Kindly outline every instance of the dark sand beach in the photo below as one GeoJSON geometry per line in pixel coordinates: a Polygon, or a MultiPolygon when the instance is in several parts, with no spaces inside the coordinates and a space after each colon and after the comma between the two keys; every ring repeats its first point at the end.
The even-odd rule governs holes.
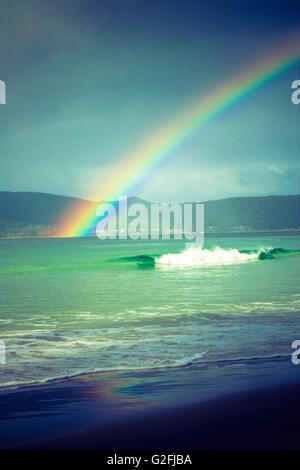
{"type": "Polygon", "coordinates": [[[149,413],[140,414],[133,418],[124,419],[113,424],[100,426],[67,436],[38,442],[33,446],[37,449],[189,449],[296,449],[300,450],[300,436],[299,427],[300,413],[298,405],[300,382],[298,384],[268,388],[251,392],[242,392],[191,405],[149,413]]]}
{"type": "Polygon", "coordinates": [[[1,391],[1,418],[0,427],[1,447],[8,449],[300,449],[300,434],[299,427],[300,413],[298,402],[300,390],[299,369],[291,364],[290,358],[257,359],[195,365],[187,367],[161,370],[115,372],[89,375],[53,382],[44,385],[1,391]]]}

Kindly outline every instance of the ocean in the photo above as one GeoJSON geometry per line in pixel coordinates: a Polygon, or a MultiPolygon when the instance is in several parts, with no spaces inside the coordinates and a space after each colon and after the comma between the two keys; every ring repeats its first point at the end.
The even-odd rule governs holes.
{"type": "Polygon", "coordinates": [[[103,242],[95,238],[55,239],[0,239],[0,339],[5,342],[6,364],[0,364],[0,387],[4,388],[45,382],[95,372],[181,368],[193,364],[218,364],[227,361],[233,365],[241,361],[288,358],[292,353],[291,343],[300,337],[300,295],[299,291],[300,259],[300,235],[296,233],[272,234],[239,234],[207,236],[203,249],[194,244],[174,240],[156,241],[107,240],[103,242]]]}

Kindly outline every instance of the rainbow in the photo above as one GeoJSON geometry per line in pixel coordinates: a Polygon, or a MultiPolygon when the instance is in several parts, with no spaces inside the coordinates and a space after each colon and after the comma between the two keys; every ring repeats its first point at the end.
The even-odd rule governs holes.
{"type": "MultiPolygon", "coordinates": [[[[114,201],[122,194],[128,194],[129,190],[168,154],[194,132],[259,88],[272,80],[293,66],[300,62],[300,34],[292,36],[273,52],[248,69],[236,75],[229,81],[206,96],[201,98],[181,112],[177,118],[160,129],[137,147],[134,151],[128,154],[117,164],[112,172],[112,177],[105,182],[102,181],[99,175],[99,183],[87,197],[99,201],[114,201]]],[[[58,236],[65,237],[78,237],[87,236],[96,223],[96,209],[100,206],[98,201],[86,207],[76,203],[68,209],[58,222],[58,236]]]]}

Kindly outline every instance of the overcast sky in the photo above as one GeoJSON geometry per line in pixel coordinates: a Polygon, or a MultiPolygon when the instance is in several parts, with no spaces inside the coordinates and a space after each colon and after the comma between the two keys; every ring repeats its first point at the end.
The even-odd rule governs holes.
{"type": "MultiPolygon", "coordinates": [[[[44,192],[84,197],[88,195],[100,172],[103,179],[112,178],[112,166],[145,138],[178,115],[186,104],[205,95],[266,53],[279,41],[293,31],[300,30],[300,5],[298,0],[276,1],[126,0],[0,0],[0,78],[7,84],[7,105],[0,105],[0,190],[44,192]]],[[[135,195],[155,201],[202,200],[241,196],[300,193],[300,107],[291,104],[291,82],[300,78],[300,66],[288,71],[188,138],[143,180],[133,191],[135,195]]]]}

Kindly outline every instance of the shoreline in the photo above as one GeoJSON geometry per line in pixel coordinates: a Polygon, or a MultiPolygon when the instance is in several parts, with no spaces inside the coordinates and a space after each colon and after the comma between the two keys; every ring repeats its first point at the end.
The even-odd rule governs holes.
{"type": "MultiPolygon", "coordinates": [[[[241,236],[254,235],[272,235],[281,234],[279,235],[287,234],[287,235],[300,233],[300,228],[295,228],[293,229],[289,228],[284,229],[272,230],[255,230],[227,231],[223,232],[223,231],[218,232],[212,231],[206,231],[204,235],[209,237],[220,236],[236,236],[243,235],[241,236]]],[[[7,240],[14,239],[12,240],[21,239],[48,239],[46,240],[55,239],[68,239],[70,238],[75,239],[77,238],[82,239],[86,238],[88,239],[93,238],[97,239],[97,235],[89,236],[82,236],[70,237],[54,235],[49,235],[41,236],[37,235],[27,236],[19,236],[0,236],[0,240],[7,240]]],[[[149,241],[153,242],[154,240],[150,237],[147,239],[140,240],[141,242],[145,242],[149,241]]],[[[172,240],[177,241],[184,241],[184,238],[177,240],[171,237],[168,241],[172,240]]],[[[124,241],[117,237],[115,241],[124,241]]],[[[162,239],[157,240],[162,242],[162,239]]],[[[140,241],[136,240],[134,241],[140,241]]]]}
{"type": "Polygon", "coordinates": [[[223,363],[203,366],[198,363],[186,367],[176,368],[97,373],[57,381],[32,387],[24,387],[1,393],[0,418],[0,448],[5,449],[164,449],[170,448],[189,449],[274,448],[300,448],[300,431],[296,430],[300,413],[297,409],[297,398],[300,392],[300,369],[293,365],[289,358],[273,358],[266,360],[243,361],[233,364],[223,363]]]}
{"type": "MultiPolygon", "coordinates": [[[[179,370],[191,367],[209,367],[223,365],[233,366],[241,362],[280,360],[285,360],[290,358],[290,354],[273,354],[275,355],[264,356],[244,357],[228,359],[206,360],[192,360],[186,363],[144,367],[136,368],[115,368],[99,370],[78,372],[67,376],[55,377],[39,381],[34,381],[26,383],[12,384],[0,386],[0,395],[16,391],[21,392],[29,389],[33,391],[39,387],[49,386],[66,382],[75,379],[88,379],[95,376],[99,376],[107,374],[142,373],[166,372],[170,370],[179,370]]],[[[289,313],[300,313],[298,310],[294,312],[286,312],[289,313]]],[[[183,359],[178,361],[183,361],[189,358],[181,358],[183,359]]]]}

